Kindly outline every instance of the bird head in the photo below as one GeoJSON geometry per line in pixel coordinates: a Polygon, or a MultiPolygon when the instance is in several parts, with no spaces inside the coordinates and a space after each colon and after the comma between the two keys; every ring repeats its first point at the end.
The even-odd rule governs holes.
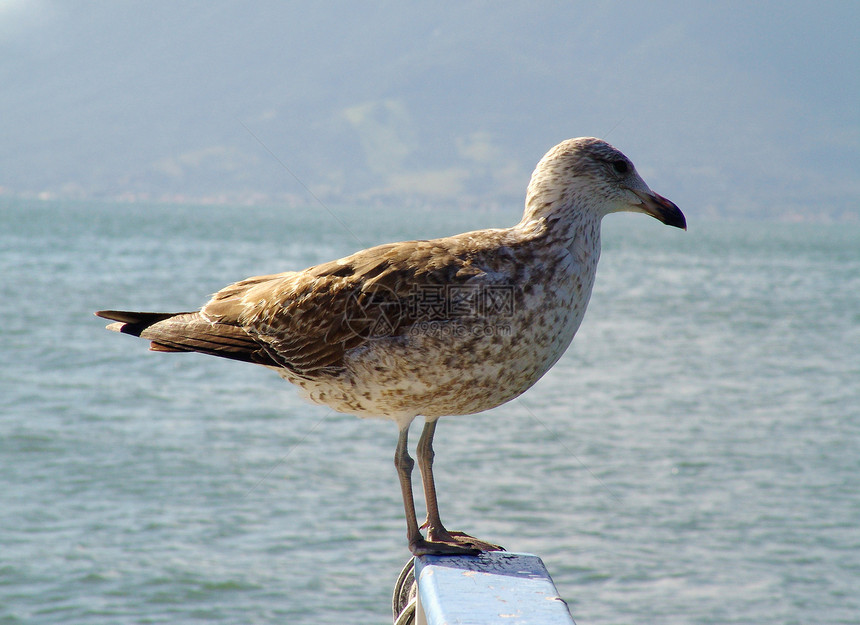
{"type": "Polygon", "coordinates": [[[527,194],[524,221],[543,219],[551,222],[560,221],[570,223],[581,217],[600,219],[607,214],[615,212],[639,212],[647,214],[670,226],[686,229],[685,216],[674,203],[652,191],[637,172],[633,164],[625,155],[605,141],[590,137],[568,139],[550,149],[540,161],[532,175],[527,194]]]}

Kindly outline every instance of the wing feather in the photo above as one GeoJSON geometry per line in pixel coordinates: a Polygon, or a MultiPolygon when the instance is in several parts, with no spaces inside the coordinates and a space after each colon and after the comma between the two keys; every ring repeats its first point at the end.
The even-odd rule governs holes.
{"type": "Polygon", "coordinates": [[[346,352],[378,339],[396,340],[405,335],[416,321],[415,296],[421,287],[460,285],[496,280],[508,281],[512,278],[501,272],[498,242],[485,231],[479,246],[470,234],[428,241],[412,241],[376,246],[341,259],[314,266],[303,271],[252,277],[227,286],[216,293],[198,313],[137,313],[122,311],[99,311],[98,315],[118,322],[108,327],[151,340],[151,349],[159,351],[194,351],[288,369],[300,376],[334,375],[343,370],[346,352]]]}

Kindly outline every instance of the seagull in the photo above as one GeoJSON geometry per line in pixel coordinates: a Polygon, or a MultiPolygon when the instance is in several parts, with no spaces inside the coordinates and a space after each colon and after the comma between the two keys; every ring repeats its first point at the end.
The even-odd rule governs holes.
{"type": "Polygon", "coordinates": [[[163,313],[104,310],[94,314],[113,321],[107,329],[148,339],[153,352],[196,352],[267,366],[298,387],[305,398],[339,412],[393,420],[400,430],[394,458],[405,509],[409,549],[414,555],[474,554],[503,548],[445,527],[440,518],[433,472],[433,439],[439,417],[479,413],[503,404],[524,393],[554,365],[569,346],[584,317],[594,283],[600,251],[600,227],[603,216],[621,211],[645,213],[670,226],[686,229],[686,218],[674,203],[650,190],[626,155],[601,139],[586,137],[566,140],[549,150],[538,163],[529,181],[522,220],[510,228],[478,230],[448,237],[383,244],[308,269],[248,278],[221,289],[197,312],[163,313]],[[413,460],[406,447],[410,424],[420,415],[425,423],[416,450],[427,513],[425,524],[418,526],[412,487],[413,460]]]}

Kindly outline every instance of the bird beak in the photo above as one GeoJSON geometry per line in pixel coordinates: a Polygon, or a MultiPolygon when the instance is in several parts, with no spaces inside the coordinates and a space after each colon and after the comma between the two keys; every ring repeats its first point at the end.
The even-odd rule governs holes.
{"type": "Polygon", "coordinates": [[[638,208],[643,212],[657,219],[665,224],[686,230],[686,220],[684,215],[681,211],[674,203],[658,194],[651,191],[645,191],[633,190],[633,193],[641,200],[641,204],[638,208]]]}

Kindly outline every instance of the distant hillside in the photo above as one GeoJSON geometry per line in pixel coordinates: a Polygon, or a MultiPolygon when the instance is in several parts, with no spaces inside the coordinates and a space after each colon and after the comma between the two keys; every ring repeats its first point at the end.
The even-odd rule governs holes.
{"type": "Polygon", "coordinates": [[[486,2],[441,2],[430,8],[398,3],[295,3],[267,0],[248,5],[218,2],[76,3],[8,2],[0,5],[0,187],[3,192],[88,197],[195,198],[210,201],[307,201],[312,194],[327,202],[521,203],[531,169],[546,149],[564,138],[581,135],[604,135],[634,159],[651,185],[695,214],[824,220],[860,216],[860,124],[854,107],[860,99],[854,27],[859,7],[782,6],[777,17],[763,5],[727,8],[706,3],[527,3],[503,6],[486,2]]]}

